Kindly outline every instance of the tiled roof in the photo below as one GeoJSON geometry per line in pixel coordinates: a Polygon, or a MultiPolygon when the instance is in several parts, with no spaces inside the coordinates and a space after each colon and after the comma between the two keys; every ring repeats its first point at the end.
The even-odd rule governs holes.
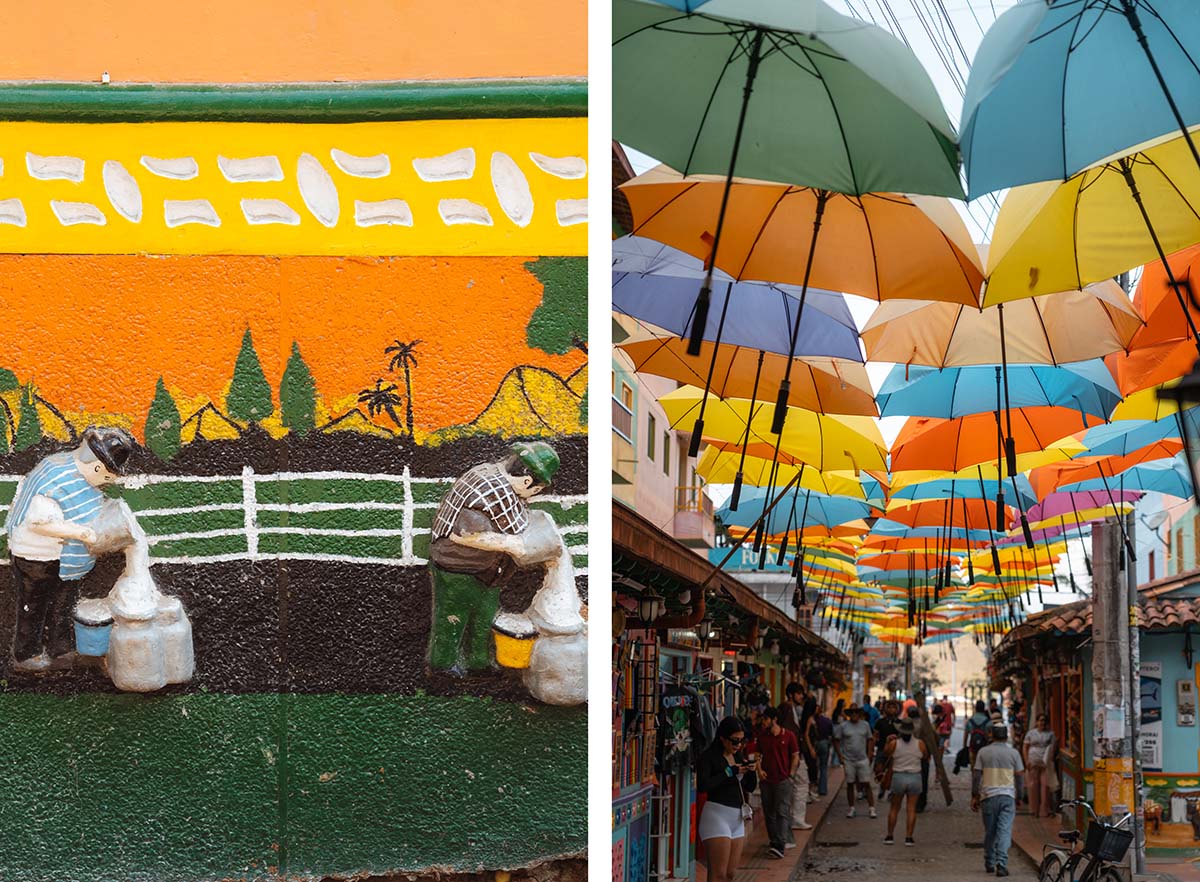
{"type": "MultiPolygon", "coordinates": [[[[1002,656],[1012,651],[1016,644],[1031,638],[1089,634],[1092,626],[1092,601],[1084,600],[1043,611],[1032,616],[1025,622],[1008,633],[997,648],[997,654],[1002,656]]],[[[1139,603],[1140,628],[1146,632],[1178,630],[1190,625],[1200,631],[1200,598],[1142,598],[1139,603]]]]}

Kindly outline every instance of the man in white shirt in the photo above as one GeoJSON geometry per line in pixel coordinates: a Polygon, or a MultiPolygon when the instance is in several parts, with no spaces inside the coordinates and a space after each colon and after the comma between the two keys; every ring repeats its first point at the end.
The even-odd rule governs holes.
{"type": "Polygon", "coordinates": [[[1007,861],[1017,800],[1023,789],[1024,764],[1020,753],[1009,744],[1007,727],[997,723],[991,730],[992,742],[977,752],[972,768],[972,811],[981,811],[985,829],[984,850],[985,871],[1000,876],[1008,876],[1007,861]]]}

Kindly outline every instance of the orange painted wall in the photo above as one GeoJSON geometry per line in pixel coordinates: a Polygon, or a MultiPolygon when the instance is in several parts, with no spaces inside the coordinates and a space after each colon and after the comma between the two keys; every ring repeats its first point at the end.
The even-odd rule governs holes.
{"type": "Polygon", "coordinates": [[[214,83],[343,81],[581,76],[587,75],[586,0],[443,0],[435,6],[421,0],[210,0],[198,4],[155,0],[60,0],[46,3],[9,4],[4,17],[4,52],[0,54],[0,80],[99,81],[103,71],[109,71],[113,82],[214,83]]]}
{"type": "Polygon", "coordinates": [[[526,346],[526,324],[542,298],[542,287],[520,258],[363,258],[216,256],[144,257],[124,256],[0,255],[0,365],[35,383],[43,395],[65,410],[127,414],[140,430],[160,374],[168,385],[191,395],[220,396],[228,384],[244,330],[249,325],[268,381],[276,391],[293,339],[298,342],[322,397],[343,397],[388,376],[383,348],[395,338],[423,340],[413,374],[416,427],[429,430],[470,421],[485,408],[506,373],[517,364],[539,365],[566,376],[586,361],[582,351],[556,357],[526,346]]]}

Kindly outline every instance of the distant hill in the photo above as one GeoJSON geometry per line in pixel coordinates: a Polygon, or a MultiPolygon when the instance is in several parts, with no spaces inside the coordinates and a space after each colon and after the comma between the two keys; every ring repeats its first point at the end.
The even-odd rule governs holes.
{"type": "Polygon", "coordinates": [[[587,381],[586,369],[577,370],[567,381],[543,367],[520,366],[510,370],[501,383],[488,406],[468,425],[447,428],[431,434],[425,443],[436,444],[474,434],[486,434],[511,437],[578,435],[586,433],[587,428],[580,420],[580,405],[587,381]]]}

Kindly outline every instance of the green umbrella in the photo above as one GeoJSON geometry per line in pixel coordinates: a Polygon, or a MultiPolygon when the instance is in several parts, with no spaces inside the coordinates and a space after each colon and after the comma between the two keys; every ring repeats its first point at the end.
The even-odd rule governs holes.
{"type": "MultiPolygon", "coordinates": [[[[614,0],[613,69],[614,137],[685,174],[725,174],[727,188],[714,224],[711,267],[699,291],[688,351],[698,355],[711,297],[711,279],[733,176],[780,182],[855,196],[878,191],[962,197],[955,134],[931,80],[911,51],[888,32],[835,12],[819,0],[710,0],[697,14],[642,0],[614,0]]],[[[812,234],[815,240],[820,224],[819,212],[812,234]]]]}

